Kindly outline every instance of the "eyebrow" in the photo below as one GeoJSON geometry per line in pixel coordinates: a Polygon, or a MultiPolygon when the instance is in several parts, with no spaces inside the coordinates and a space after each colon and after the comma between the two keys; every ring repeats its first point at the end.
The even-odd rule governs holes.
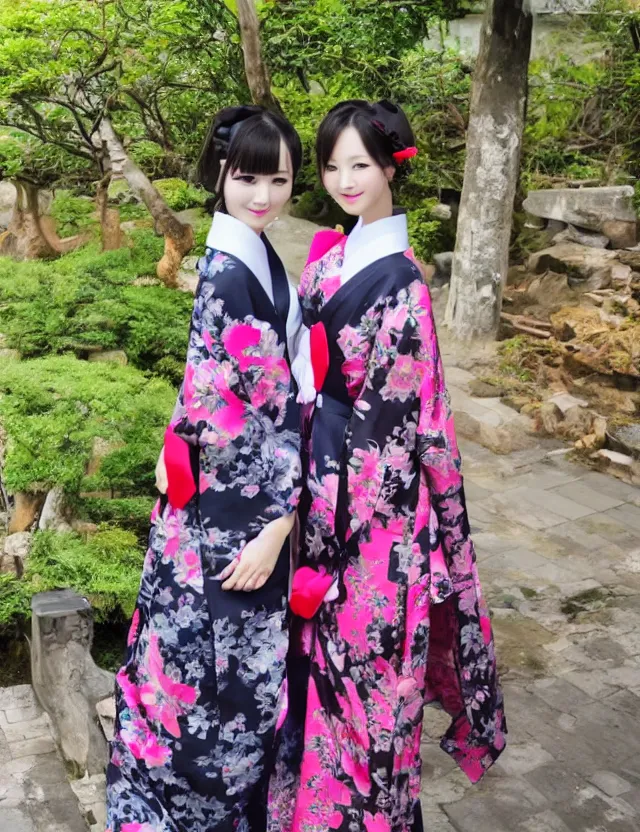
{"type": "MultiPolygon", "coordinates": [[[[366,154],[357,154],[346,158],[348,159],[346,160],[348,161],[352,161],[358,159],[366,159],[371,158],[366,154]]],[[[336,161],[333,157],[329,159],[329,163],[334,162],[336,161]]]]}

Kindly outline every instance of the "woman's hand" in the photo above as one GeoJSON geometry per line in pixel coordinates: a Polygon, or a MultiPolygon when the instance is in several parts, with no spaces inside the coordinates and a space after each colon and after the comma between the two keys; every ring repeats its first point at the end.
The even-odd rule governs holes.
{"type": "Polygon", "coordinates": [[[295,517],[295,512],[287,516],[279,518],[268,524],[259,535],[247,544],[242,551],[240,556],[236,557],[218,576],[218,580],[223,581],[222,590],[251,591],[260,589],[266,582],[271,575],[276,565],[285,541],[293,528],[295,517]]]}
{"type": "Polygon", "coordinates": [[[162,494],[167,494],[168,480],[164,457],[164,446],[158,460],[155,471],[156,485],[157,490],[162,494]]]}

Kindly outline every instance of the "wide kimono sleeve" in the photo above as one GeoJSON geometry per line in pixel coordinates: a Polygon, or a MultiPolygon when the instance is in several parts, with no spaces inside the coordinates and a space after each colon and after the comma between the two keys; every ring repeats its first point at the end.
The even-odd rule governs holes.
{"type": "Polygon", "coordinates": [[[389,569],[410,585],[419,582],[429,598],[429,634],[426,687],[426,700],[438,702],[452,717],[452,723],[441,743],[444,750],[451,754],[472,781],[476,782],[504,748],[506,730],[489,614],[479,582],[465,502],[459,454],[434,323],[429,290],[421,279],[387,299],[377,314],[378,326],[364,384],[361,390],[345,437],[350,500],[351,534],[367,535],[372,523],[384,523],[385,514],[396,519],[404,513],[398,495],[404,495],[416,510],[411,549],[397,556],[389,569]],[[417,499],[415,486],[403,491],[401,482],[412,474],[418,478],[417,499]]]}
{"type": "Polygon", "coordinates": [[[301,473],[297,425],[291,393],[291,377],[284,346],[273,327],[255,317],[243,266],[220,252],[208,251],[199,263],[200,279],[194,303],[184,378],[170,425],[175,435],[200,449],[200,489],[225,487],[241,459],[244,472],[243,496],[261,493],[270,497],[269,519],[289,513],[296,507],[301,487],[301,473]]]}

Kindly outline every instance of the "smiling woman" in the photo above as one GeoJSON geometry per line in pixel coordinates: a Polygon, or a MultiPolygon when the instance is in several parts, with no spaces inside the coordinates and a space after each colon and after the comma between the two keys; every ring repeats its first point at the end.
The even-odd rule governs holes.
{"type": "Polygon", "coordinates": [[[199,164],[202,183],[219,194],[219,202],[201,259],[184,378],[156,472],[165,492],[154,511],[140,591],[132,621],[125,663],[117,675],[117,725],[108,772],[108,832],[180,832],[260,832],[265,829],[267,788],[288,637],[286,609],[289,566],[288,539],[300,490],[299,434],[295,384],[289,371],[302,327],[299,303],[280,260],[262,231],[289,200],[301,159],[300,141],[289,122],[256,106],[223,109],[213,122],[199,164]]]}

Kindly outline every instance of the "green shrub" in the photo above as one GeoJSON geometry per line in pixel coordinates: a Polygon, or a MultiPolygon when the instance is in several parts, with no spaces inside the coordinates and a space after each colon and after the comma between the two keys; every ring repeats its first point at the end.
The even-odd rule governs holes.
{"type": "Polygon", "coordinates": [[[24,576],[19,580],[11,576],[0,575],[0,628],[5,628],[17,619],[30,617],[30,598],[36,593],[69,587],[89,599],[99,622],[117,612],[127,617],[131,615],[135,606],[144,554],[132,532],[113,528],[103,528],[86,539],[75,533],[36,532],[24,576]]]}
{"type": "Polygon", "coordinates": [[[19,362],[0,362],[0,416],[8,437],[3,477],[9,492],[49,489],[60,485],[69,493],[109,489],[136,496],[154,494],[154,470],[164,431],[175,402],[175,391],[165,380],[150,379],[138,370],[111,363],[89,363],[67,355],[19,362]],[[97,473],[87,478],[85,472],[97,437],[104,440],[114,449],[104,457],[97,473]]]}
{"type": "Polygon", "coordinates": [[[149,519],[157,498],[144,496],[136,497],[111,499],[93,498],[85,498],[78,501],[77,512],[82,519],[95,523],[104,523],[117,526],[125,530],[133,532],[140,543],[144,543],[147,539],[149,531],[149,519]]]}
{"type": "Polygon", "coordinates": [[[93,200],[86,197],[77,196],[67,190],[58,190],[51,204],[50,214],[56,221],[56,231],[61,238],[73,236],[89,229],[98,230],[98,223],[95,213],[95,204],[93,200]]]}
{"type": "Polygon", "coordinates": [[[203,206],[207,197],[207,193],[202,189],[198,188],[183,180],[178,178],[154,180],[154,185],[163,197],[171,209],[175,211],[181,211],[190,208],[203,206]]]}
{"type": "Polygon", "coordinates": [[[193,299],[190,295],[160,286],[133,286],[134,280],[155,270],[155,263],[162,253],[162,241],[150,232],[140,231],[133,234],[133,247],[102,253],[92,245],[47,264],[35,262],[16,263],[8,258],[0,258],[0,329],[5,334],[7,346],[18,349],[23,357],[30,358],[71,351],[82,358],[97,350],[123,349],[132,363],[139,368],[157,372],[176,384],[181,380],[193,299]]]}
{"type": "Polygon", "coordinates": [[[407,215],[409,238],[417,258],[428,263],[436,252],[443,250],[443,239],[442,222],[432,219],[431,214],[433,202],[422,207],[409,211],[407,215]]]}

